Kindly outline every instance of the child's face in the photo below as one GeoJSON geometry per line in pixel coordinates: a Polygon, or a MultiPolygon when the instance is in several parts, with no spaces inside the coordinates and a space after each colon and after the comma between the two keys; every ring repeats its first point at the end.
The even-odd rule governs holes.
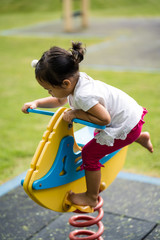
{"type": "Polygon", "coordinates": [[[42,81],[38,81],[38,82],[44,89],[48,91],[48,93],[54,97],[59,98],[63,98],[67,97],[70,93],[69,87],[65,86],[64,87],[62,86],[53,86],[49,83],[42,81]]]}

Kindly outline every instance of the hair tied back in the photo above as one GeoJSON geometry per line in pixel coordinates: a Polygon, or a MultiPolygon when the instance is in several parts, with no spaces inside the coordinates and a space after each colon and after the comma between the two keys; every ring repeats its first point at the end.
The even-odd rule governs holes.
{"type": "Polygon", "coordinates": [[[34,68],[36,68],[36,66],[38,62],[39,61],[35,59],[35,61],[34,59],[31,63],[31,66],[34,68]]]}
{"type": "Polygon", "coordinates": [[[74,59],[75,62],[78,63],[79,63],[83,60],[86,49],[82,47],[82,43],[80,42],[73,42],[72,40],[72,48],[70,50],[74,59]]]}

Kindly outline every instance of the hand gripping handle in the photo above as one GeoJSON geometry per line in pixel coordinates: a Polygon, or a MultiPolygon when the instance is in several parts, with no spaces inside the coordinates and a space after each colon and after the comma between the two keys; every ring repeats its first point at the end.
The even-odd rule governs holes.
{"type": "MultiPolygon", "coordinates": [[[[107,126],[103,126],[96,124],[83,120],[77,118],[73,118],[75,119],[72,119],[72,122],[78,123],[91,127],[99,129],[105,129],[106,127],[107,126]]],[[[54,115],[54,112],[41,110],[37,109],[33,109],[29,108],[27,110],[28,112],[40,114],[52,116],[54,115]]]]}

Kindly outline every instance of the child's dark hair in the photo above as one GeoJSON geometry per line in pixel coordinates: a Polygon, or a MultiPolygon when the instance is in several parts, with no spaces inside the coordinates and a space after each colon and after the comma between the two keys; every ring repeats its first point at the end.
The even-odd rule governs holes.
{"type": "Polygon", "coordinates": [[[57,47],[56,46],[51,48],[43,54],[41,58],[38,62],[36,66],[35,71],[36,79],[39,81],[44,81],[49,83],[53,86],[61,86],[63,80],[68,78],[72,76],[79,71],[79,63],[83,60],[85,51],[85,48],[82,47],[82,43],[78,42],[74,43],[73,41],[72,44],[72,48],[68,51],[64,49],[57,47]]]}

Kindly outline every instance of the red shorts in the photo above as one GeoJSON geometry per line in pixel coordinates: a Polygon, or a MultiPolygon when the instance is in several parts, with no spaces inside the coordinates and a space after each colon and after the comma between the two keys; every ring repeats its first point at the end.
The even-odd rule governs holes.
{"type": "Polygon", "coordinates": [[[98,143],[97,143],[95,138],[94,138],[83,147],[82,152],[82,157],[83,163],[81,167],[82,171],[84,169],[90,171],[95,171],[100,170],[100,169],[103,165],[98,161],[106,155],[111,153],[128,145],[132,143],[137,140],[138,136],[139,137],[142,130],[143,124],[145,123],[143,120],[144,116],[146,115],[148,111],[144,108],[143,113],[141,119],[137,125],[130,131],[125,140],[117,139],[115,139],[114,144],[113,146],[101,145],[98,143]]]}

